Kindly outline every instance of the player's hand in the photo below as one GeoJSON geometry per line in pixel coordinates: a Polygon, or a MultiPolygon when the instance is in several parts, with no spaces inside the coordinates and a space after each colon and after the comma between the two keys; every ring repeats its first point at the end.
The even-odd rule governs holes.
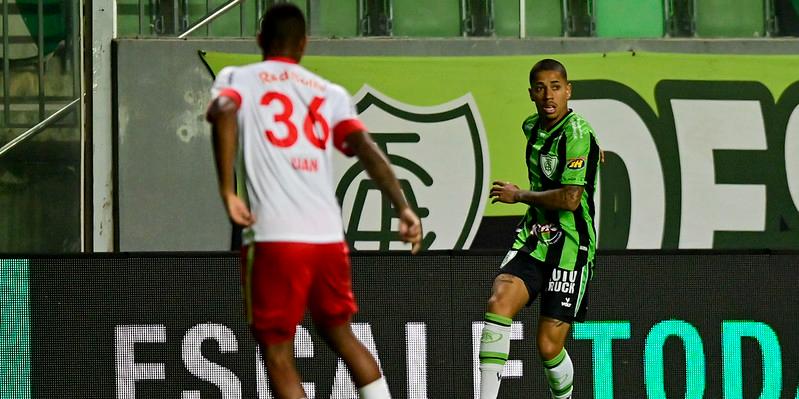
{"type": "Polygon", "coordinates": [[[515,195],[520,189],[518,186],[510,182],[502,181],[494,181],[490,193],[489,197],[492,198],[492,203],[500,202],[509,204],[516,203],[515,195]]]}
{"type": "Polygon", "coordinates": [[[243,227],[250,227],[255,221],[254,217],[243,200],[233,193],[229,193],[223,197],[228,215],[232,222],[243,227]]]}
{"type": "Polygon", "coordinates": [[[420,220],[413,210],[409,208],[404,208],[399,215],[400,220],[399,227],[399,231],[400,237],[403,242],[411,243],[412,245],[411,253],[416,254],[421,250],[422,244],[422,228],[420,220]]]}
{"type": "Polygon", "coordinates": [[[604,150],[600,149],[600,162],[603,163],[605,162],[605,154],[604,150]]]}

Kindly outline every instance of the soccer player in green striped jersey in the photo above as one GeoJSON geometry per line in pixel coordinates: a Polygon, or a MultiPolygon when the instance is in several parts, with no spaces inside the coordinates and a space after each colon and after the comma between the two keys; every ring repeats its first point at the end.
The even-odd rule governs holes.
{"type": "Polygon", "coordinates": [[[587,305],[585,293],[592,276],[596,237],[593,218],[595,213],[594,197],[601,154],[594,132],[586,120],[567,108],[572,89],[564,66],[556,60],[544,59],[534,65],[530,73],[530,96],[538,112],[527,118],[521,126],[527,140],[526,159],[530,190],[523,190],[511,182],[494,181],[490,194],[493,203],[524,203],[530,206],[520,224],[518,234],[494,280],[485,318],[480,348],[480,399],[496,399],[499,390],[502,368],[509,357],[511,320],[524,306],[528,306],[541,295],[541,312],[537,332],[537,347],[552,396],[556,399],[571,398],[574,371],[571,359],[563,346],[572,323],[584,321],[587,305]]]}

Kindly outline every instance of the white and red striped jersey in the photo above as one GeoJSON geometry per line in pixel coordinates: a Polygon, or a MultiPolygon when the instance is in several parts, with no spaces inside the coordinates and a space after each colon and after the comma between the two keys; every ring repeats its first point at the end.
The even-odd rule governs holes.
{"type": "Polygon", "coordinates": [[[265,61],[240,67],[226,67],[217,76],[212,89],[212,97],[227,96],[238,105],[238,128],[239,160],[243,161],[244,171],[238,170],[238,179],[245,178],[247,199],[256,221],[251,228],[256,241],[281,241],[315,243],[339,242],[344,240],[341,212],[335,193],[332,165],[332,152],[334,147],[348,155],[352,155],[344,141],[346,135],[365,129],[358,118],[347,90],[320,77],[288,58],[270,58],[265,61]]]}

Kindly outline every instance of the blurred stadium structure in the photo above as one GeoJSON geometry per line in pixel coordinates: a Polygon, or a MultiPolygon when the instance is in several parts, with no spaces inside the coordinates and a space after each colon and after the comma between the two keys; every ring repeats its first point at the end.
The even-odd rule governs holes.
{"type": "MultiPolygon", "coordinates": [[[[128,0],[108,1],[32,0],[2,0],[2,111],[0,115],[0,213],[0,252],[71,252],[120,250],[120,205],[117,200],[124,187],[119,187],[120,156],[125,150],[121,135],[127,114],[121,114],[116,102],[123,100],[111,47],[123,43],[136,48],[164,45],[165,38],[186,37],[190,40],[176,47],[213,50],[236,49],[240,52],[257,53],[252,41],[261,12],[275,0],[128,0]]],[[[599,52],[637,50],[680,53],[797,54],[799,46],[793,36],[799,35],[799,0],[530,0],[436,0],[353,0],[349,1],[293,0],[307,13],[312,41],[308,54],[343,55],[440,55],[453,56],[599,52]]],[[[178,60],[158,59],[149,71],[137,70],[135,80],[156,76],[178,60]]],[[[183,130],[184,137],[206,128],[199,124],[183,130]]],[[[198,113],[205,98],[195,99],[198,113]]]]}
{"type": "MultiPolygon", "coordinates": [[[[359,0],[336,2],[317,0],[289,0],[302,8],[310,18],[309,34],[319,37],[396,36],[419,37],[489,36],[504,37],[651,37],[760,37],[790,35],[796,28],[790,18],[796,14],[796,2],[789,0],[740,1],[726,0],[642,0],[633,2],[621,0],[528,0],[524,1],[476,0],[429,1],[413,0],[359,0]]],[[[258,17],[269,4],[281,1],[238,1],[184,0],[167,1],[126,0],[118,2],[119,37],[176,36],[181,34],[197,21],[227,4],[236,7],[215,22],[194,33],[192,37],[250,37],[255,33],[258,17]]]]}

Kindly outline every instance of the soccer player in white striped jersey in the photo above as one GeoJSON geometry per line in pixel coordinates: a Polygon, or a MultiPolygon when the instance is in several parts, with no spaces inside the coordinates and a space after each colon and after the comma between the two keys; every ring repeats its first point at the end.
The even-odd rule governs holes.
{"type": "Polygon", "coordinates": [[[357,155],[369,175],[389,198],[398,214],[400,239],[412,244],[412,254],[421,249],[422,228],[420,220],[408,204],[386,157],[372,140],[357,116],[350,97],[344,89],[299,66],[306,44],[305,19],[301,11],[291,3],[279,3],[268,10],[262,20],[258,41],[265,61],[240,67],[224,68],[216,78],[207,117],[212,126],[220,193],[230,218],[235,223],[245,227],[242,252],[242,278],[245,306],[252,333],[261,346],[272,391],[277,398],[298,399],[307,397],[294,363],[293,343],[296,325],[301,322],[306,306],[310,311],[318,331],[347,365],[362,399],[390,399],[388,387],[374,358],[352,333],[350,321],[357,308],[352,290],[348,247],[344,239],[341,211],[335,196],[332,168],[332,152],[335,148],[349,156],[357,155]],[[234,188],[233,165],[238,151],[244,167],[238,176],[246,181],[246,192],[237,194],[234,188]]]}

